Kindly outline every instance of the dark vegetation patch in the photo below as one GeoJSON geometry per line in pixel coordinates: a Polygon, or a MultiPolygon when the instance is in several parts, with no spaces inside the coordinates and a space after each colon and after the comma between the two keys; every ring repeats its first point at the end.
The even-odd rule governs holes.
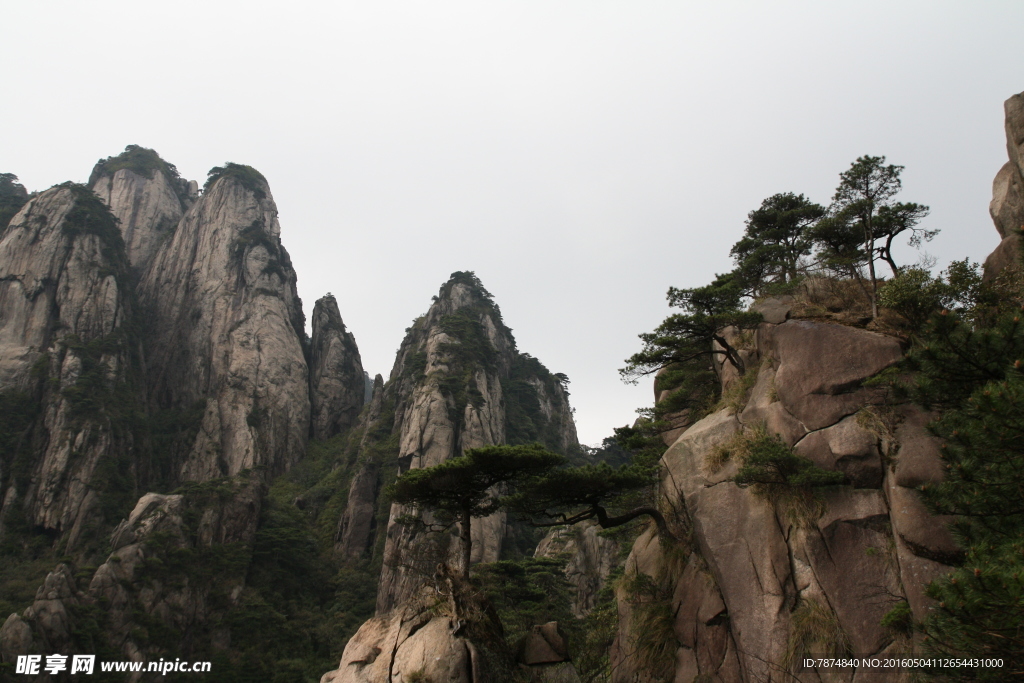
{"type": "Polygon", "coordinates": [[[10,221],[28,201],[29,196],[23,185],[19,183],[16,175],[9,173],[0,173],[0,234],[9,225],[10,221]]]}
{"type": "Polygon", "coordinates": [[[63,232],[69,236],[94,235],[99,237],[103,259],[112,273],[117,279],[119,287],[126,292],[133,287],[128,277],[130,270],[124,242],[118,225],[119,221],[104,202],[85,186],[69,182],[58,186],[70,190],[74,199],[74,205],[65,217],[62,227],[63,232]]]}

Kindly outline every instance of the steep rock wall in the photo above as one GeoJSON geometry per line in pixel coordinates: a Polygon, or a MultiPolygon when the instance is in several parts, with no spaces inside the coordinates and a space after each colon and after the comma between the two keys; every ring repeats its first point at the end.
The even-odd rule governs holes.
{"type": "MultiPolygon", "coordinates": [[[[176,177],[168,177],[168,171],[161,170],[159,156],[150,150],[145,150],[146,156],[151,156],[155,168],[147,169],[126,167],[113,170],[113,162],[120,160],[127,163],[126,154],[98,163],[88,185],[111,209],[118,221],[130,263],[140,274],[146,271],[161,244],[173,233],[185,210],[194,198],[187,193],[187,183],[176,177]]],[[[164,163],[164,168],[174,168],[164,163]]]]}
{"type": "Polygon", "coordinates": [[[328,295],[316,301],[313,312],[310,363],[311,430],[313,438],[324,440],[349,428],[354,424],[363,406],[365,387],[365,380],[358,348],[353,335],[345,329],[335,297],[328,295]]]}
{"type": "Polygon", "coordinates": [[[21,506],[30,525],[67,535],[66,549],[73,547],[100,496],[125,483],[97,477],[97,470],[102,464],[108,472],[127,477],[125,458],[132,438],[118,422],[127,403],[135,399],[129,381],[137,366],[139,348],[131,330],[132,300],[124,248],[114,217],[88,189],[70,183],[49,189],[28,202],[12,220],[0,239],[0,391],[8,397],[7,412],[16,400],[35,417],[23,425],[22,447],[0,455],[0,479],[4,488],[2,519],[7,519],[14,506],[21,506]]]}
{"type": "Polygon", "coordinates": [[[286,470],[304,453],[310,414],[308,371],[302,348],[303,316],[295,286],[296,276],[281,241],[277,210],[264,179],[250,167],[231,166],[211,183],[204,194],[185,214],[173,235],[159,250],[140,285],[140,302],[153,321],[148,328],[148,382],[151,405],[162,407],[184,407],[205,399],[206,407],[198,437],[182,459],[178,476],[184,480],[208,480],[262,465],[272,474],[286,470]]]}
{"type": "MultiPolygon", "coordinates": [[[[636,609],[650,596],[630,594],[627,581],[619,587],[620,631],[613,654],[613,680],[658,680],[660,674],[681,681],[699,675],[746,681],[789,680],[801,655],[809,650],[875,654],[909,652],[910,642],[880,624],[885,613],[905,600],[919,619],[930,606],[922,591],[927,582],[947,570],[957,551],[950,535],[925,509],[913,487],[942,476],[937,444],[925,428],[928,417],[912,406],[881,408],[879,390],[861,386],[864,380],[901,359],[901,348],[896,339],[854,328],[793,319],[781,324],[762,324],[748,353],[756,378],[740,411],[725,407],[690,426],[664,454],[665,477],[661,489],[666,506],[693,532],[690,546],[670,549],[647,535],[637,542],[627,563],[627,575],[646,574],[671,606],[671,630],[662,632],[664,656],[656,668],[636,653],[650,620],[636,609]],[[847,485],[815,492],[794,490],[767,496],[733,481],[740,465],[737,441],[761,426],[822,468],[845,473],[847,485]],[[816,641],[823,628],[832,635],[816,641]]],[[[800,671],[800,680],[819,681],[817,671],[800,671]]]]}
{"type": "Polygon", "coordinates": [[[1015,231],[1024,228],[1024,92],[1009,98],[1004,104],[1006,143],[1009,160],[999,171],[993,181],[993,197],[988,210],[1002,241],[985,261],[986,278],[991,278],[1009,264],[1016,260],[1020,245],[1020,237],[1015,231]]]}
{"type": "MultiPolygon", "coordinates": [[[[471,448],[495,444],[541,442],[559,452],[578,446],[572,414],[562,382],[528,354],[520,353],[492,298],[472,273],[455,273],[440,291],[431,308],[408,329],[387,384],[375,388],[369,409],[363,413],[359,464],[351,482],[347,506],[336,529],[336,550],[346,557],[360,557],[378,545],[384,561],[378,592],[378,613],[386,613],[410,597],[441,560],[448,559],[453,550],[447,538],[418,534],[396,520],[411,511],[396,505],[381,513],[379,494],[385,479],[398,473],[385,467],[385,462],[397,460],[399,471],[436,465],[471,448]]],[[[473,563],[497,561],[506,535],[505,518],[500,514],[473,523],[473,563]]]]}

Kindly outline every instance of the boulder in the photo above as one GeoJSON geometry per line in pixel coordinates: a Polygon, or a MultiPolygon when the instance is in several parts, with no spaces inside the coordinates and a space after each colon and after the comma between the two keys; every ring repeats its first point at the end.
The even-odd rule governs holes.
{"type": "Polygon", "coordinates": [[[758,301],[750,307],[750,310],[761,314],[764,322],[771,324],[780,324],[789,319],[795,298],[789,295],[774,297],[767,297],[758,301]]]}
{"type": "Polygon", "coordinates": [[[855,415],[843,419],[834,425],[808,434],[796,444],[794,450],[799,454],[808,458],[818,466],[825,469],[843,472],[852,486],[859,488],[881,488],[883,473],[878,437],[860,425],[855,415]]]}
{"type": "Polygon", "coordinates": [[[832,491],[826,503],[826,514],[813,529],[805,530],[794,545],[806,559],[823,594],[825,603],[833,610],[855,653],[876,653],[887,643],[890,636],[880,624],[882,616],[899,601],[900,582],[890,550],[885,502],[881,491],[847,490],[832,491]]]}
{"type": "Polygon", "coordinates": [[[886,491],[891,512],[891,520],[893,531],[914,554],[945,564],[955,564],[963,556],[963,552],[953,537],[948,527],[953,520],[952,516],[937,516],[930,513],[920,498],[919,493],[915,490],[897,485],[894,478],[890,478],[886,491]]]}
{"type": "Polygon", "coordinates": [[[829,426],[863,406],[881,400],[881,390],[861,386],[863,381],[902,359],[902,351],[898,340],[880,334],[841,325],[823,324],[802,320],[790,320],[777,326],[760,328],[759,335],[767,351],[778,363],[775,378],[775,391],[784,407],[810,431],[829,426]]]}
{"type": "Polygon", "coordinates": [[[1021,240],[1020,235],[1010,234],[1002,240],[996,248],[989,254],[984,263],[984,281],[990,282],[1005,268],[1017,262],[1020,258],[1021,240]]]}
{"type": "Polygon", "coordinates": [[[895,483],[901,487],[915,488],[924,484],[937,483],[944,479],[943,463],[940,454],[941,441],[927,429],[927,425],[935,416],[915,406],[909,405],[901,408],[901,413],[904,418],[895,431],[895,440],[899,447],[896,454],[895,483]]]}
{"type": "Polygon", "coordinates": [[[745,407],[739,416],[740,422],[746,427],[763,423],[770,432],[778,434],[790,447],[807,434],[805,427],[786,410],[775,394],[775,382],[776,370],[766,363],[760,370],[755,384],[745,407]]]}
{"type": "Polygon", "coordinates": [[[941,563],[915,554],[897,533],[895,540],[895,547],[901,576],[906,598],[916,620],[922,620],[926,618],[936,602],[926,595],[926,590],[929,583],[951,572],[954,568],[941,563]]]}
{"type": "Polygon", "coordinates": [[[557,622],[553,621],[542,625],[534,625],[524,639],[520,656],[520,661],[527,665],[551,664],[569,661],[567,638],[561,633],[557,622]]]}
{"type": "Polygon", "coordinates": [[[1004,239],[1012,235],[1014,230],[1024,228],[1024,180],[1021,176],[1021,172],[1014,163],[1008,161],[999,171],[993,181],[992,198],[989,209],[990,215],[996,228],[1000,235],[1004,239]]]}
{"type": "Polygon", "coordinates": [[[984,280],[991,281],[1006,267],[1020,260],[1020,237],[1013,231],[1024,228],[1024,92],[1008,98],[1004,103],[1006,144],[1009,161],[999,170],[993,182],[993,196],[989,210],[996,228],[1002,240],[993,252],[986,258],[984,266],[984,280]]]}
{"type": "Polygon", "coordinates": [[[372,618],[363,624],[345,647],[338,669],[324,674],[320,683],[414,683],[418,681],[442,681],[456,683],[472,683],[486,680],[497,673],[493,664],[511,664],[510,654],[505,650],[500,625],[491,609],[481,602],[470,586],[441,566],[434,578],[435,585],[425,587],[391,612],[372,618]]]}
{"type": "Polygon", "coordinates": [[[1009,97],[1004,103],[1006,142],[1009,160],[1016,165],[1019,172],[1024,176],[1024,92],[1009,97]]]}
{"type": "Polygon", "coordinates": [[[30,654],[32,650],[33,636],[31,627],[16,612],[8,616],[0,630],[0,661],[7,663],[13,663],[19,655],[30,654]]]}

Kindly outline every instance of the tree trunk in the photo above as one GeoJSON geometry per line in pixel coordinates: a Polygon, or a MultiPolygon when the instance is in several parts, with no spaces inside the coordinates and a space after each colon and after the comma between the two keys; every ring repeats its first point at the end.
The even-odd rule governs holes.
{"type": "Polygon", "coordinates": [[[677,540],[669,529],[666,521],[660,511],[653,507],[647,506],[642,506],[634,509],[622,515],[610,518],[603,507],[599,506],[593,506],[593,510],[600,526],[604,529],[613,528],[625,524],[639,516],[644,515],[650,516],[655,522],[660,535],[670,540],[677,540]]]}
{"type": "Polygon", "coordinates": [[[871,290],[870,298],[871,304],[871,316],[873,320],[878,318],[877,299],[877,283],[875,267],[875,243],[871,218],[873,211],[873,205],[870,205],[866,222],[867,242],[868,247],[867,253],[871,290]]]}
{"type": "Polygon", "coordinates": [[[895,235],[889,235],[886,240],[885,246],[882,250],[882,257],[889,265],[895,278],[899,274],[899,270],[891,254],[891,245],[895,235]]]}
{"type": "Polygon", "coordinates": [[[470,566],[472,546],[471,531],[471,516],[468,510],[464,510],[460,522],[460,534],[462,557],[462,567],[463,577],[468,580],[470,575],[470,566]]]}
{"type": "Polygon", "coordinates": [[[726,358],[737,370],[740,376],[744,376],[746,370],[745,365],[736,350],[732,348],[724,338],[717,334],[712,335],[713,340],[723,347],[726,358]]]}

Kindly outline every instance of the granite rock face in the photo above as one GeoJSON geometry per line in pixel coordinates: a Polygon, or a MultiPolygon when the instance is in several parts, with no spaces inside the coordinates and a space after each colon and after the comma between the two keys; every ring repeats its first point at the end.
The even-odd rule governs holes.
{"type": "Polygon", "coordinates": [[[401,606],[387,614],[375,617],[364,623],[346,645],[338,668],[323,675],[320,683],[413,683],[417,681],[449,681],[453,683],[471,683],[496,679],[499,670],[494,664],[510,663],[510,653],[506,653],[500,624],[493,613],[475,599],[468,585],[440,568],[430,579],[430,585],[404,600],[401,606]]]}
{"type": "MultiPolygon", "coordinates": [[[[399,351],[389,384],[394,386],[395,413],[393,431],[397,436],[400,469],[429,467],[461,454],[467,449],[489,445],[540,440],[558,451],[577,443],[575,428],[562,383],[532,358],[515,350],[515,341],[487,291],[471,273],[456,273],[442,288],[427,314],[415,321],[399,351]]],[[[378,614],[393,609],[416,590],[426,570],[455,551],[452,544],[419,537],[412,527],[395,521],[414,511],[394,504],[386,531],[383,568],[378,591],[378,614]]],[[[471,563],[497,561],[505,535],[506,520],[503,512],[474,521],[472,527],[473,547],[471,563]]]]}
{"type": "Polygon", "coordinates": [[[102,461],[122,461],[131,447],[130,436],[114,429],[112,421],[134,396],[128,379],[138,358],[138,342],[131,332],[132,301],[128,265],[114,217],[93,194],[81,185],[67,184],[49,189],[25,204],[0,237],[0,391],[24,409],[33,406],[35,419],[24,425],[24,444],[33,451],[29,475],[22,478],[12,475],[14,453],[0,454],[0,482],[4,490],[0,527],[14,506],[21,506],[31,524],[66,536],[71,550],[104,488],[93,479],[102,461]]]}
{"type": "Polygon", "coordinates": [[[251,168],[233,166],[217,178],[181,220],[172,237],[159,249],[139,286],[139,300],[153,315],[149,332],[147,381],[151,404],[163,408],[183,408],[205,400],[206,406],[198,436],[183,457],[177,475],[183,480],[204,481],[259,466],[274,474],[290,468],[304,453],[309,430],[310,410],[308,370],[302,347],[304,319],[295,286],[296,276],[281,241],[276,208],[265,180],[251,168]]]}
{"type": "Polygon", "coordinates": [[[574,601],[571,607],[574,617],[584,618],[596,605],[599,592],[606,585],[609,575],[619,564],[619,543],[599,535],[600,527],[594,522],[585,522],[571,528],[555,527],[539,542],[533,556],[551,558],[567,558],[565,574],[574,592],[574,601]]]}
{"type": "Polygon", "coordinates": [[[620,615],[619,633],[612,653],[613,681],[690,680],[697,676],[734,681],[829,680],[829,672],[796,671],[795,664],[808,647],[847,648],[850,652],[882,654],[910,646],[880,624],[886,612],[905,600],[919,619],[930,606],[922,588],[956,561],[956,549],[942,519],[929,515],[912,486],[942,476],[938,446],[925,427],[930,417],[915,407],[880,408],[878,391],[861,386],[867,378],[900,360],[899,341],[859,329],[779,317],[781,323],[760,325],[750,357],[761,359],[757,377],[738,412],[726,407],[689,426],[662,457],[665,475],[660,488],[666,510],[685,510],[693,542],[684,548],[665,547],[649,531],[635,543],[617,592],[620,615]],[[846,486],[772,496],[733,481],[740,464],[727,454],[756,429],[766,429],[821,468],[843,472],[846,486]],[[645,604],[652,594],[631,592],[630,576],[644,574],[675,616],[672,633],[657,630],[645,604]],[[637,654],[637,644],[655,632],[665,641],[655,662],[637,654]],[[808,623],[832,624],[837,642],[815,643],[808,623]]]}
{"type": "MultiPolygon", "coordinates": [[[[384,564],[378,589],[377,609],[380,616],[399,607],[412,596],[441,560],[453,560],[455,548],[447,537],[422,533],[396,520],[415,511],[395,505],[388,510],[380,509],[379,493],[387,476],[396,476],[385,464],[397,461],[399,472],[436,465],[471,448],[497,444],[541,442],[553,450],[564,452],[579,445],[563,377],[551,374],[533,357],[519,352],[490,295],[472,273],[459,272],[444,284],[427,313],[413,322],[401,346],[388,382],[375,382],[371,403],[360,419],[361,441],[346,507],[337,526],[334,550],[351,559],[366,555],[384,533],[384,564]]],[[[473,521],[473,563],[497,561],[507,530],[503,513],[473,521]]]]}
{"type": "Polygon", "coordinates": [[[312,437],[321,440],[327,439],[351,427],[355,422],[363,406],[365,387],[365,380],[358,349],[353,335],[345,329],[335,297],[328,295],[316,301],[313,311],[310,366],[310,388],[312,437]]]}
{"type": "Polygon", "coordinates": [[[985,279],[994,278],[1002,269],[1017,260],[1020,247],[1020,238],[1015,231],[1024,228],[1024,92],[1013,96],[1004,102],[1006,143],[1009,160],[998,172],[993,182],[993,197],[988,210],[1002,241],[985,261],[985,279]]]}
{"type": "Polygon", "coordinates": [[[179,195],[177,179],[169,178],[160,170],[152,171],[152,178],[128,168],[122,168],[110,173],[101,172],[90,182],[90,188],[107,204],[118,219],[128,258],[138,273],[145,273],[160,245],[170,237],[184,213],[186,207],[179,195]]]}
{"type": "Polygon", "coordinates": [[[233,552],[244,554],[256,532],[262,497],[261,484],[250,478],[223,483],[218,490],[197,490],[184,494],[165,495],[153,493],[142,496],[129,516],[112,533],[110,556],[94,572],[88,586],[79,585],[68,565],[61,564],[47,576],[32,605],[20,614],[11,614],[0,631],[0,657],[9,662],[19,654],[76,651],[75,632],[93,618],[90,611],[103,610],[105,643],[127,661],[154,661],[170,643],[148,642],[147,630],[155,624],[184,633],[203,626],[213,612],[236,605],[245,583],[245,565],[223,561],[233,552]],[[182,563],[201,563],[216,581],[182,573],[182,563]]]}

